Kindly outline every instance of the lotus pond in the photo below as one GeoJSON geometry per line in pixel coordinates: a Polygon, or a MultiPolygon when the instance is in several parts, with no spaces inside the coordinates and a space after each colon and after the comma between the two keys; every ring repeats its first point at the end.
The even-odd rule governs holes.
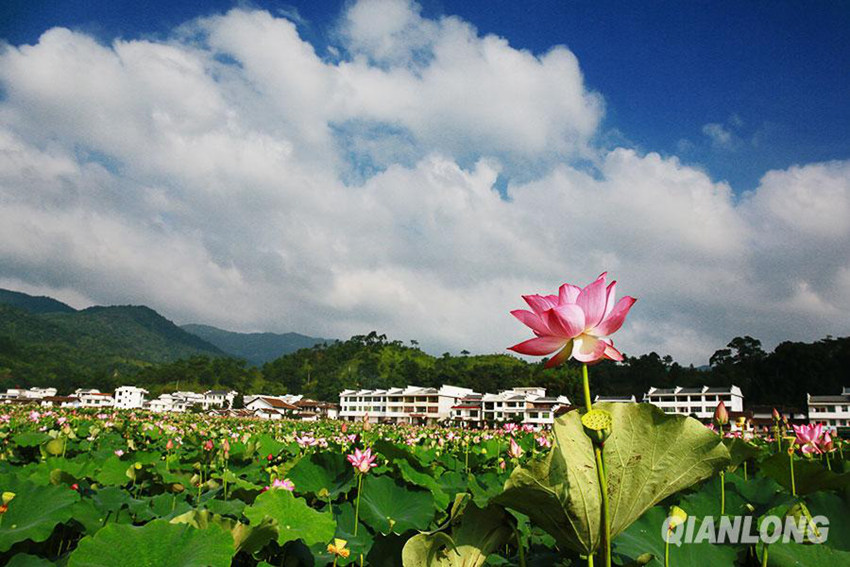
{"type": "MultiPolygon", "coordinates": [[[[600,524],[601,502],[592,441],[577,409],[559,418],[552,432],[514,426],[492,430],[256,420],[130,412],[103,413],[8,406],[0,414],[0,565],[138,566],[369,565],[381,566],[588,565],[600,551],[605,532],[600,524]]],[[[619,565],[732,566],[850,565],[850,478],[842,440],[803,453],[807,440],[785,435],[785,427],[747,439],[717,434],[691,418],[667,415],[645,404],[601,404],[616,424],[602,446],[606,465],[612,564],[619,565]],[[742,517],[753,534],[773,518],[792,518],[803,531],[789,541],[742,537],[733,528],[742,517]],[[715,528],[725,522],[732,526],[721,541],[715,528]]]]}

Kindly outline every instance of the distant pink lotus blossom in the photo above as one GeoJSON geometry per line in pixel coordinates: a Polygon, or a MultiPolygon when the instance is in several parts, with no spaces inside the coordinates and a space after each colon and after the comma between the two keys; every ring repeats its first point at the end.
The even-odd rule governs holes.
{"type": "Polygon", "coordinates": [[[211,451],[214,447],[214,443],[211,439],[206,441],[203,445],[203,449],[207,451],[211,451]]]}
{"type": "Polygon", "coordinates": [[[801,451],[805,454],[820,454],[821,450],[818,444],[823,434],[823,426],[819,422],[818,424],[802,425],[793,425],[796,436],[796,441],[801,447],[801,451]]]}
{"type": "Polygon", "coordinates": [[[279,479],[275,479],[270,486],[265,487],[262,492],[274,489],[280,489],[288,491],[294,491],[295,486],[293,482],[289,479],[285,479],[281,480],[279,479]]]}
{"type": "Polygon", "coordinates": [[[616,282],[606,285],[607,273],[603,273],[592,283],[583,288],[565,283],[560,287],[558,295],[532,295],[522,296],[532,310],[517,310],[510,312],[535,333],[536,337],[510,347],[514,351],[525,355],[543,356],[558,351],[546,364],[547,368],[562,364],[571,357],[583,363],[595,362],[604,358],[620,361],[624,358],[607,337],[617,331],[622,325],[626,316],[636,299],[626,296],[615,303],[616,282]]]}
{"type": "Polygon", "coordinates": [[[514,439],[515,438],[510,438],[510,445],[508,451],[508,456],[511,458],[518,458],[525,452],[514,439]]]}
{"type": "Polygon", "coordinates": [[[34,410],[30,412],[29,416],[29,420],[34,422],[38,422],[41,416],[41,414],[37,411],[34,410]]]}
{"type": "Polygon", "coordinates": [[[361,452],[359,449],[355,449],[355,453],[347,455],[347,459],[357,471],[363,474],[368,473],[370,469],[377,466],[375,462],[376,456],[372,455],[371,448],[361,452]]]}
{"type": "Polygon", "coordinates": [[[547,448],[551,447],[551,442],[547,437],[543,436],[538,436],[536,439],[537,444],[542,448],[547,448]]]}
{"type": "Polygon", "coordinates": [[[124,455],[124,451],[120,449],[118,449],[114,451],[114,454],[119,457],[123,456],[124,455]]]}
{"type": "Polygon", "coordinates": [[[826,453],[833,452],[835,448],[833,440],[829,432],[824,432],[823,436],[818,443],[818,447],[822,453],[826,453]]]}

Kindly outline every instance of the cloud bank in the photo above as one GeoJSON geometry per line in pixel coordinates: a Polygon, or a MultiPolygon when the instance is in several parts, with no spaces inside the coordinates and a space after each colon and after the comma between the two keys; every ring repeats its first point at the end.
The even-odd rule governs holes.
{"type": "Polygon", "coordinates": [[[604,95],[587,88],[576,56],[561,45],[539,55],[512,47],[504,38],[481,34],[469,23],[454,17],[424,19],[417,5],[400,0],[362,0],[349,6],[333,32],[333,48],[320,52],[300,36],[296,23],[261,10],[240,9],[186,23],[161,40],[119,39],[105,46],[86,34],[60,28],[46,30],[36,45],[4,46],[0,58],[0,286],[54,295],[75,304],[147,303],[179,322],[202,322],[237,330],[273,330],[342,337],[375,329],[399,339],[416,339],[431,351],[499,352],[525,337],[526,330],[507,313],[521,306],[520,294],[553,290],[562,282],[587,283],[607,269],[620,283],[619,290],[640,299],[614,343],[629,355],[653,350],[698,365],[735,335],[751,334],[771,346],[783,339],[811,340],[850,332],[850,161],[804,164],[766,173],[755,190],[742,194],[678,159],[621,147],[607,150],[597,143],[604,115],[604,95]]]}

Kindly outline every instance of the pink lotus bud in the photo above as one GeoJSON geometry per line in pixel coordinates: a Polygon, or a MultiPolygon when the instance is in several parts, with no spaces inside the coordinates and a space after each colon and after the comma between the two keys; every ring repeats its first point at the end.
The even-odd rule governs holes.
{"type": "Polygon", "coordinates": [[[716,408],[714,415],[714,422],[719,426],[725,425],[729,423],[729,414],[726,408],[724,403],[721,401],[716,408]]]}

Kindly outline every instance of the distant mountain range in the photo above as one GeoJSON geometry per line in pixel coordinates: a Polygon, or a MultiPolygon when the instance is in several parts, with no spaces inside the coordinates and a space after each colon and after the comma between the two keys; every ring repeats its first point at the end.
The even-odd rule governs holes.
{"type": "Polygon", "coordinates": [[[55,299],[44,296],[33,296],[23,293],[4,289],[0,289],[0,304],[8,305],[22,309],[30,313],[36,314],[53,313],[66,313],[75,312],[76,310],[70,306],[55,299]]]}
{"type": "Polygon", "coordinates": [[[204,325],[187,325],[181,328],[147,306],[97,306],[79,310],[52,298],[32,296],[21,292],[0,289],[0,371],[38,360],[52,360],[91,369],[114,368],[118,366],[143,366],[147,364],[169,362],[197,355],[242,358],[257,366],[300,349],[331,341],[293,333],[236,333],[204,325]]]}
{"type": "Polygon", "coordinates": [[[250,363],[259,366],[283,356],[304,348],[310,348],[317,344],[335,342],[328,339],[317,338],[291,332],[282,334],[270,333],[240,333],[223,330],[212,326],[196,324],[188,324],[181,327],[185,331],[197,336],[227,353],[246,360],[250,363]]]}

